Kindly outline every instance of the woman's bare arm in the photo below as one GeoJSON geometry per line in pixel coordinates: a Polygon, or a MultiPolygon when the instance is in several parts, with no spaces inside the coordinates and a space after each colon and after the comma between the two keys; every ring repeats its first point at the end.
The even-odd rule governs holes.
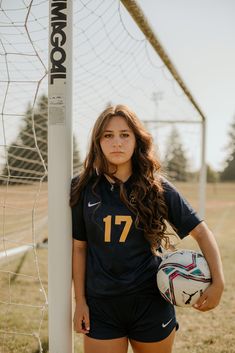
{"type": "Polygon", "coordinates": [[[208,263],[211,272],[212,280],[211,284],[199,299],[194,306],[197,310],[206,311],[214,308],[218,305],[221,298],[224,287],[224,278],[222,264],[219,249],[216,241],[213,234],[208,227],[205,222],[201,222],[200,224],[193,229],[190,233],[197,242],[208,263]]]}
{"type": "Polygon", "coordinates": [[[74,239],[73,242],[73,250],[72,267],[72,271],[74,287],[76,306],[74,316],[74,328],[76,332],[83,333],[88,333],[90,328],[89,315],[89,309],[86,303],[85,290],[85,277],[86,267],[87,245],[87,241],[81,241],[74,239]]]}

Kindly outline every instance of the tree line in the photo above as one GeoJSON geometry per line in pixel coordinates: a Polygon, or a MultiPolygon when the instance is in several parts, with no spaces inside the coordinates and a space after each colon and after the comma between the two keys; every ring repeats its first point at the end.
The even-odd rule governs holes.
{"type": "MultiPolygon", "coordinates": [[[[7,181],[13,183],[32,182],[39,179],[47,181],[47,163],[48,165],[47,150],[48,120],[48,99],[46,95],[41,95],[38,100],[34,112],[30,103],[27,107],[18,136],[8,148],[6,161],[0,176],[0,183],[6,183],[7,181]]],[[[199,176],[199,172],[190,172],[189,163],[186,152],[183,145],[181,137],[177,129],[173,126],[170,134],[168,138],[168,142],[165,155],[162,162],[164,171],[169,178],[175,181],[188,181],[197,180],[199,176]]],[[[220,172],[215,171],[208,164],[207,169],[207,182],[228,181],[235,181],[235,115],[229,131],[229,141],[227,147],[227,157],[224,165],[224,169],[220,172]]],[[[76,139],[73,135],[73,175],[77,174],[82,164],[76,139]]]]}
{"type": "MultiPolygon", "coordinates": [[[[173,179],[177,181],[182,181],[197,180],[199,177],[199,172],[189,172],[189,163],[186,152],[185,152],[180,135],[176,128],[173,127],[171,133],[169,137],[169,143],[164,161],[165,170],[169,176],[173,179]]],[[[235,181],[235,116],[234,116],[228,133],[227,156],[226,161],[225,159],[223,170],[219,172],[214,170],[210,165],[207,165],[207,182],[231,182],[235,181]]]]}
{"type": "MultiPolygon", "coordinates": [[[[23,118],[21,127],[18,135],[8,148],[7,151],[6,161],[2,171],[0,171],[0,184],[8,183],[13,184],[30,183],[41,180],[47,181],[48,159],[48,143],[47,145],[48,137],[48,99],[46,95],[41,95],[38,100],[34,109],[33,109],[31,104],[29,103],[23,118]]],[[[76,139],[73,135],[73,174],[76,175],[81,165],[81,160],[76,139]]]]}

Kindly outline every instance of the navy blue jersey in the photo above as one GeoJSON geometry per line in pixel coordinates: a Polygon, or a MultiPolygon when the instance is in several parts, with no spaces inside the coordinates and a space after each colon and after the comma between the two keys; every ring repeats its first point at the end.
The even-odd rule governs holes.
{"type": "MultiPolygon", "coordinates": [[[[146,292],[156,290],[155,274],[160,261],[159,257],[153,255],[151,251],[149,242],[145,239],[143,231],[136,228],[134,222],[135,216],[120,199],[120,188],[118,184],[112,184],[107,180],[105,176],[102,176],[95,190],[98,195],[94,195],[92,188],[93,182],[89,182],[83,191],[79,201],[72,209],[73,238],[79,240],[88,242],[86,270],[86,295],[99,297],[126,294],[131,294],[142,291],[146,292]]],[[[166,179],[162,179],[164,190],[164,195],[168,209],[168,215],[169,221],[177,231],[177,234],[182,238],[188,234],[195,226],[201,222],[200,218],[188,203],[166,179]]],[[[124,184],[129,198],[132,188],[133,178],[131,176],[124,184]]]]}

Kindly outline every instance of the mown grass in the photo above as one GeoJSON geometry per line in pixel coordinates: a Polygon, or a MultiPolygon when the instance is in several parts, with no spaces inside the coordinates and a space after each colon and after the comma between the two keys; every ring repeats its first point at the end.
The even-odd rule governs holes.
{"type": "MultiPolygon", "coordinates": [[[[235,184],[207,185],[207,197],[206,220],[215,235],[220,248],[225,271],[226,287],[220,306],[211,312],[202,313],[192,309],[176,308],[180,329],[177,333],[173,353],[235,353],[235,322],[234,318],[235,310],[235,298],[234,294],[235,282],[235,264],[234,260],[235,246],[234,238],[235,234],[234,226],[235,204],[235,184]]],[[[32,251],[7,263],[0,263],[0,353],[18,353],[25,352],[36,353],[40,351],[38,337],[39,336],[44,353],[48,351],[47,313],[45,309],[45,298],[37,274],[37,263],[34,252],[32,251]],[[18,276],[14,275],[16,271],[20,272],[18,276]],[[44,319],[41,326],[41,320],[44,313],[44,319]]],[[[37,249],[37,256],[43,287],[47,293],[47,249],[37,249]]],[[[191,184],[177,184],[178,187],[193,205],[197,208],[197,188],[191,184]]],[[[178,244],[178,248],[192,248],[197,249],[197,245],[190,236],[178,244]]],[[[75,353],[82,353],[82,335],[75,335],[75,353]]],[[[129,347],[129,353],[133,352],[129,347]]]]}
{"type": "Polygon", "coordinates": [[[47,324],[47,310],[46,299],[43,291],[47,292],[47,249],[41,249],[37,251],[37,259],[34,252],[30,251],[14,259],[0,265],[0,353],[10,353],[14,352],[21,353],[34,353],[39,352],[39,337],[42,342],[47,340],[48,335],[47,324]],[[40,272],[41,283],[38,275],[37,262],[39,266],[40,272]],[[16,271],[18,271],[18,275],[15,275],[16,271]]]}
{"type": "Polygon", "coordinates": [[[47,236],[47,183],[37,183],[29,185],[0,185],[0,212],[1,236],[4,237],[4,243],[0,241],[0,251],[26,244],[31,244],[35,242],[40,241],[47,236]],[[34,227],[36,230],[36,235],[37,239],[35,239],[32,224],[32,218],[34,222],[34,227]]]}
{"type": "MultiPolygon", "coordinates": [[[[235,353],[235,298],[234,294],[235,282],[235,265],[234,261],[235,245],[234,241],[235,231],[234,226],[235,204],[235,184],[219,184],[217,185],[208,185],[207,190],[206,222],[213,231],[216,237],[221,253],[224,268],[226,284],[224,294],[220,305],[213,311],[202,313],[192,309],[186,309],[177,308],[178,318],[180,325],[180,329],[177,335],[174,353],[235,353]]],[[[196,244],[191,237],[187,237],[179,246],[183,248],[196,248],[196,244]]]]}

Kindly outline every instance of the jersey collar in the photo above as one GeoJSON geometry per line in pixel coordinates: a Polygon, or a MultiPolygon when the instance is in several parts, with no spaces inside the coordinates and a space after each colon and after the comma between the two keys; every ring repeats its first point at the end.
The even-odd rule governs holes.
{"type": "MultiPolygon", "coordinates": [[[[112,182],[111,182],[107,179],[105,175],[102,175],[101,178],[102,182],[104,182],[111,190],[111,191],[115,189],[119,189],[119,187],[118,183],[112,182]]],[[[132,184],[133,180],[133,174],[131,174],[131,176],[123,183],[126,188],[127,188],[132,184]]]]}

